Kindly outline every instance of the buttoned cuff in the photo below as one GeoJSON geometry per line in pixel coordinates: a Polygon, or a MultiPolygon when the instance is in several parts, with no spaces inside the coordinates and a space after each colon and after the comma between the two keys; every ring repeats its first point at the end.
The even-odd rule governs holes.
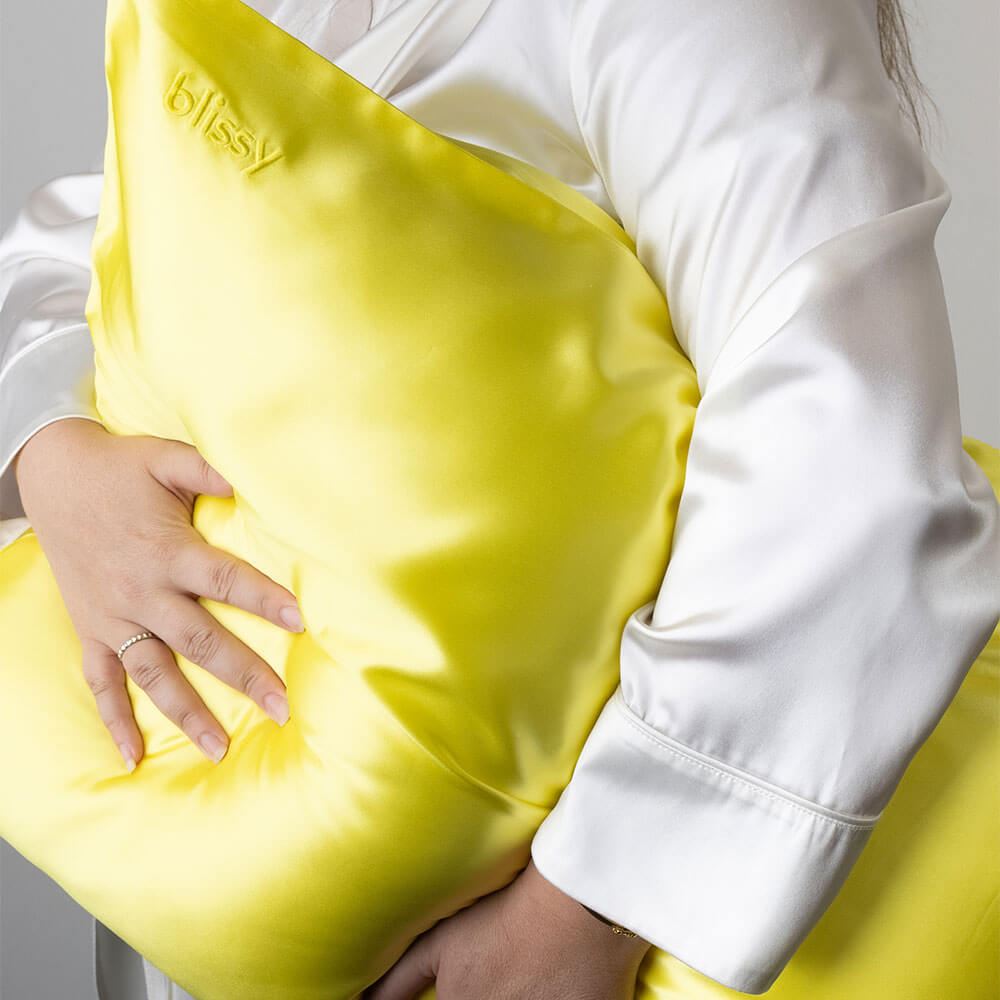
{"type": "Polygon", "coordinates": [[[570,781],[534,836],[530,853],[540,873],[558,888],[726,987],[754,995],[767,991],[838,892],[858,858],[880,816],[857,817],[827,809],[681,744],[648,725],[626,704],[620,685],[603,709],[582,750],[570,781]]]}

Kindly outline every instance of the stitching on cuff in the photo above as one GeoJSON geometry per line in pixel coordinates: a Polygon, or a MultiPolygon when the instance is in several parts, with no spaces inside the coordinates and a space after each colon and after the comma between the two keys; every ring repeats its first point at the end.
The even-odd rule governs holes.
{"type": "Polygon", "coordinates": [[[742,786],[756,794],[774,800],[809,816],[834,826],[845,828],[850,833],[866,832],[874,827],[882,814],[871,816],[854,816],[818,805],[775,786],[769,786],[772,790],[735,768],[720,761],[712,764],[698,752],[675,741],[656,730],[638,716],[625,701],[620,687],[616,692],[613,700],[626,723],[645,739],[682,760],[742,786]]]}

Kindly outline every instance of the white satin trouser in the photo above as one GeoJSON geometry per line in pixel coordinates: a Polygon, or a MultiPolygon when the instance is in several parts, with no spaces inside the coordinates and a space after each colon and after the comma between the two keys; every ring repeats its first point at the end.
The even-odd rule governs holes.
{"type": "Polygon", "coordinates": [[[94,977],[98,1000],[197,1000],[170,979],[143,956],[115,934],[97,919],[93,917],[93,939],[94,977]]]}

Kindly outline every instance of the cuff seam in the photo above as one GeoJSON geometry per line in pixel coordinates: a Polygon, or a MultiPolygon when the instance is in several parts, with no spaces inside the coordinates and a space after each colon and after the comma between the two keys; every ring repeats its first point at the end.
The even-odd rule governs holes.
{"type": "Polygon", "coordinates": [[[828,824],[846,829],[850,833],[868,833],[876,825],[882,814],[871,816],[859,816],[841,812],[819,805],[726,763],[703,754],[667,736],[644,721],[626,702],[620,686],[612,699],[624,720],[637,734],[654,745],[658,749],[672,754],[688,764],[701,768],[729,781],[739,784],[757,795],[777,801],[781,804],[828,824]]]}

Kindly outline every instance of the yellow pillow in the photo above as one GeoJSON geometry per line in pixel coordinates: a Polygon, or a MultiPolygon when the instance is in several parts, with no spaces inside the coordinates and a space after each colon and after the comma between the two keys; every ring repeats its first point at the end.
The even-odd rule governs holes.
{"type": "MultiPolygon", "coordinates": [[[[620,633],[630,612],[656,595],[666,565],[698,394],[694,371],[674,338],[666,303],[617,223],[568,185],[510,157],[434,134],[238,0],[111,0],[107,12],[109,127],[88,319],[95,343],[97,409],[110,432],[175,438],[193,444],[234,486],[234,498],[198,497],[193,524],[209,543],[244,558],[298,595],[307,631],[295,636],[243,610],[201,599],[220,623],[261,654],[287,682],[292,720],[279,729],[254,703],[176,653],[179,665],[232,738],[227,758],[213,766],[131,680],[127,682],[147,753],[134,773],[126,773],[80,672],[80,648],[44,555],[30,530],[0,555],[0,835],[199,1000],[348,1000],[383,972],[421,930],[510,880],[527,861],[531,837],[564,788],[587,734],[617,682],[620,633]]],[[[996,635],[938,729],[921,751],[844,891],[771,992],[804,997],[879,997],[877,964],[931,963],[911,942],[946,886],[950,921],[938,938],[966,984],[990,977],[981,913],[958,897],[996,892],[981,834],[991,825],[987,740],[996,740],[996,635]],[[888,921],[857,921],[857,909],[886,903],[898,902],[888,921]],[[979,863],[975,879],[956,868],[956,846],[979,863]],[[958,756],[974,782],[947,782],[958,756]],[[865,864],[877,855],[893,859],[887,873],[865,864]]],[[[712,996],[733,993],[655,949],[643,966],[639,997],[712,996]]],[[[966,438],[966,447],[1000,484],[997,450],[966,438]]]]}

